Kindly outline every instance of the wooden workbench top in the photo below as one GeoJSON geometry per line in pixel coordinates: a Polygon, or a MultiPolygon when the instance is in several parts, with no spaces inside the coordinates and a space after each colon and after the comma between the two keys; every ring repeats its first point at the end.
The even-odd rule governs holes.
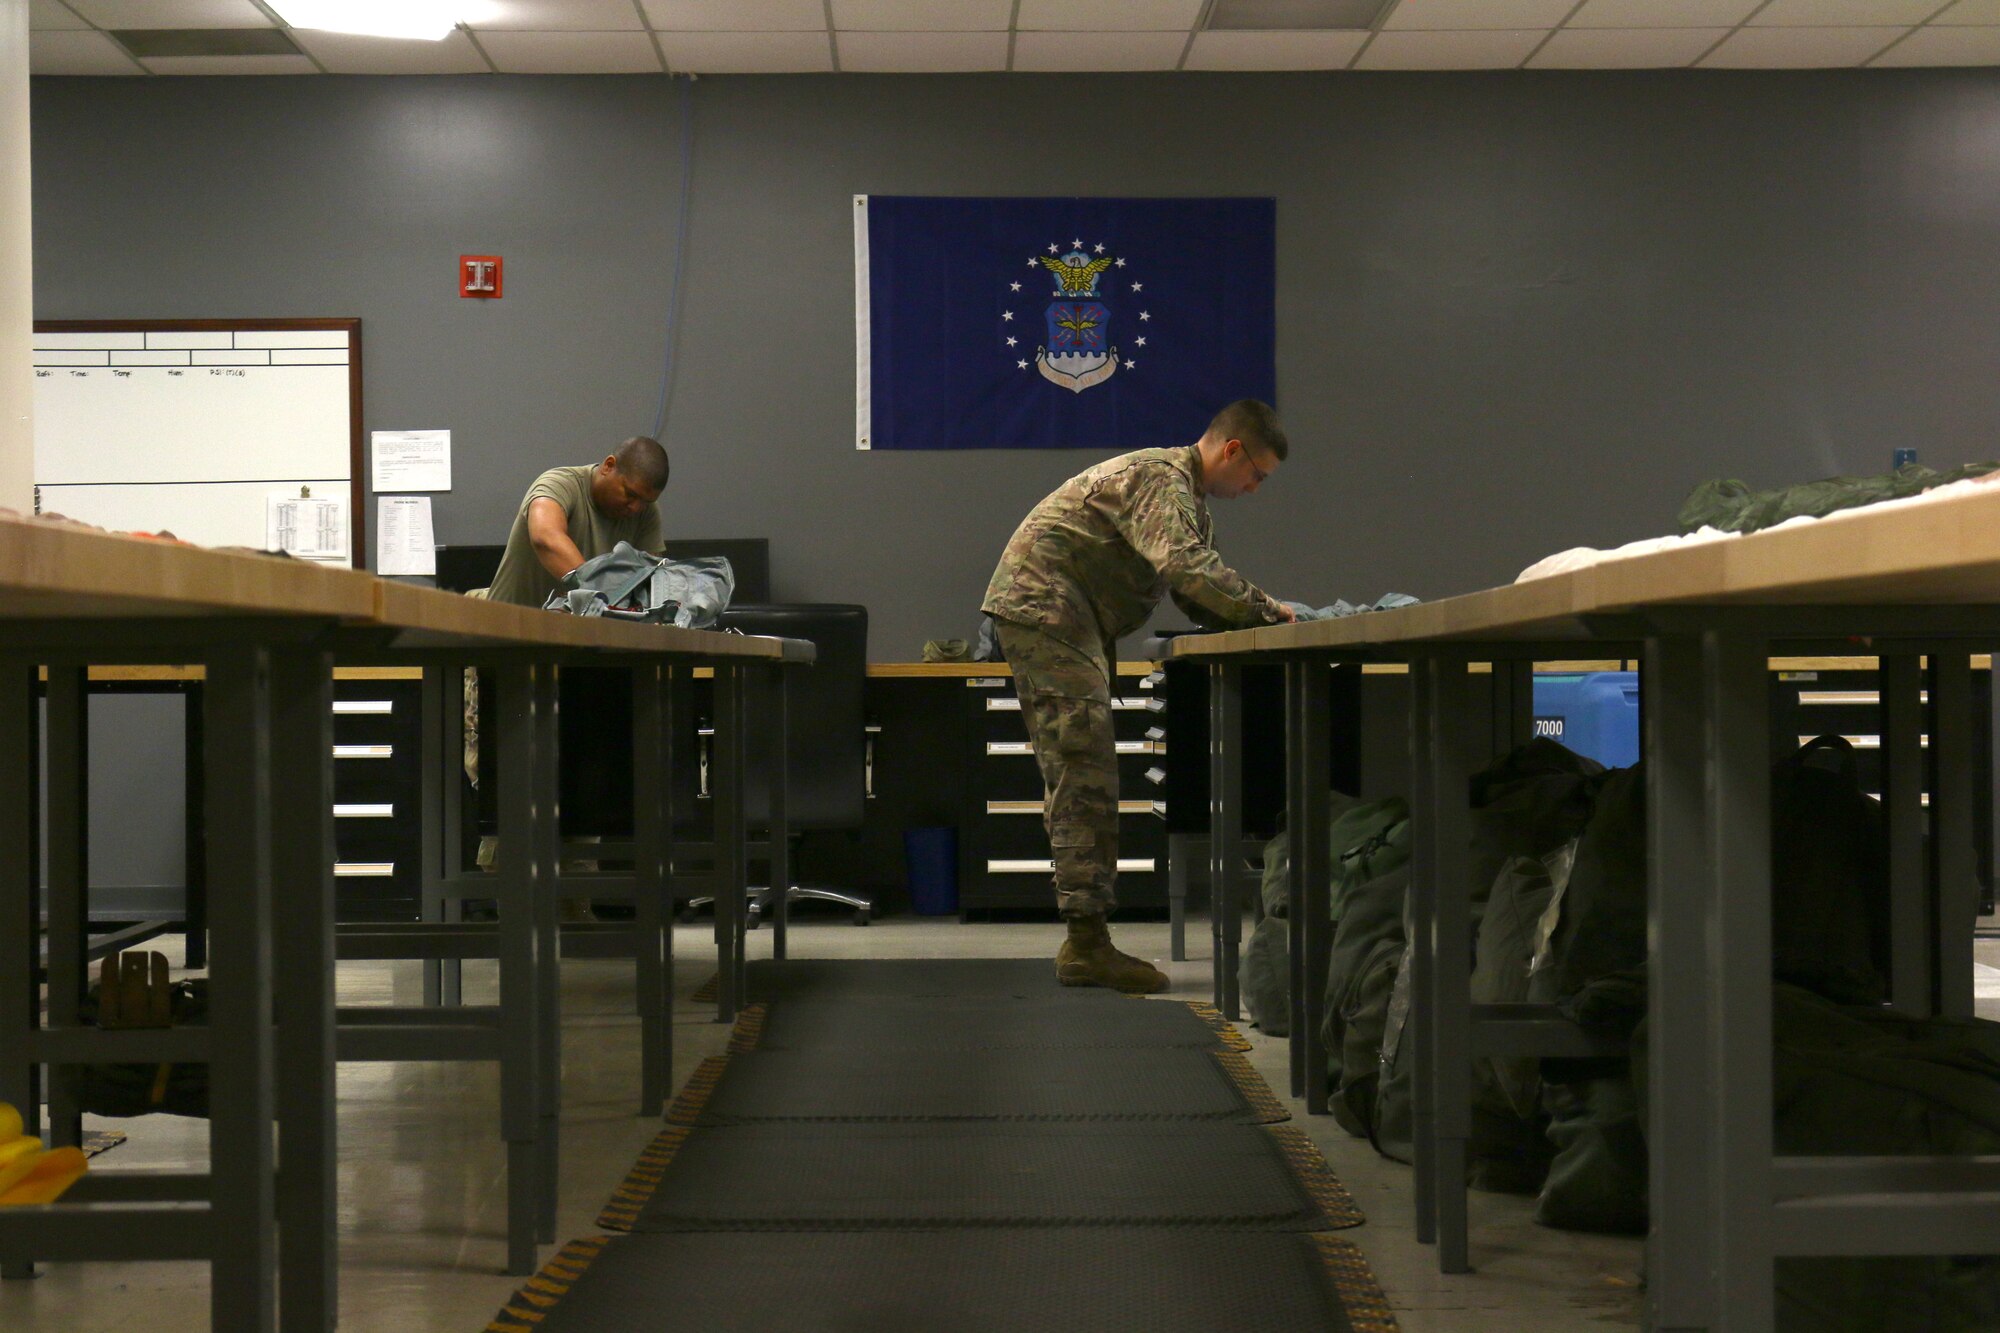
{"type": "Polygon", "coordinates": [[[733,634],[595,617],[572,616],[377,579],[378,603],[365,627],[391,631],[388,649],[460,646],[472,640],[495,645],[545,645],[619,652],[666,653],[710,659],[748,659],[805,663],[814,660],[814,647],[805,640],[733,634]]]}
{"type": "MultiPolygon", "coordinates": [[[[1011,669],[1003,662],[883,662],[870,664],[867,669],[868,677],[880,679],[909,678],[958,678],[1011,677],[1011,669]]],[[[1115,672],[1121,676],[1146,676],[1156,669],[1156,664],[1147,662],[1119,662],[1115,672]]]]}
{"type": "Polygon", "coordinates": [[[1422,641],[1499,639],[1582,639],[1589,636],[1583,618],[1670,605],[1944,605],[2000,602],[2000,486],[1981,486],[1944,498],[1845,511],[1813,523],[1605,561],[1576,571],[1433,602],[1339,619],[1182,637],[1172,644],[1175,657],[1314,648],[1388,646],[1422,641]]]}
{"type": "Polygon", "coordinates": [[[341,619],[369,617],[375,609],[377,579],[367,574],[306,561],[206,548],[110,533],[51,521],[0,516],[0,617],[66,618],[119,618],[276,615],[341,619]]]}

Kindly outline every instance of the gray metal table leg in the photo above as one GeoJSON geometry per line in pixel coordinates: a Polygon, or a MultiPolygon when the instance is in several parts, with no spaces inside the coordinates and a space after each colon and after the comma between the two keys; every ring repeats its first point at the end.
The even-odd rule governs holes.
{"type": "Polygon", "coordinates": [[[1300,677],[1298,726],[1289,730],[1301,751],[1299,769],[1308,797],[1307,819],[1293,828],[1293,847],[1303,889],[1303,941],[1302,994],[1294,1009],[1301,1026],[1305,1081],[1304,1097],[1309,1115],[1327,1114],[1328,1053],[1320,1027],[1332,945],[1330,826],[1325,815],[1324,793],[1330,764],[1332,671],[1324,661],[1307,660],[1298,665],[1300,677]]]}
{"type": "Polygon", "coordinates": [[[788,715],[789,671],[781,665],[765,668],[769,678],[770,739],[763,761],[767,766],[766,781],[769,792],[769,840],[770,910],[773,915],[773,958],[787,958],[790,891],[794,872],[791,859],[788,801],[789,771],[788,760],[788,715]]]}
{"type": "Polygon", "coordinates": [[[1170,832],[1167,836],[1168,877],[1168,893],[1170,920],[1170,959],[1176,962],[1186,961],[1186,910],[1190,873],[1191,835],[1170,832]]]}
{"type": "MultiPolygon", "coordinates": [[[[18,1107],[33,1134],[40,1124],[37,1067],[27,1046],[39,1024],[37,983],[39,927],[36,911],[40,797],[35,661],[9,655],[0,659],[0,942],[12,942],[16,953],[0,965],[0,1100],[18,1107]]],[[[0,1243],[0,1278],[32,1277],[32,1261],[0,1243]]]]}
{"type": "MultiPolygon", "coordinates": [[[[440,773],[441,875],[449,889],[441,901],[441,921],[456,922],[463,920],[463,882],[465,875],[463,844],[466,817],[465,800],[466,783],[462,778],[465,741],[465,709],[468,695],[476,687],[468,669],[448,665],[438,669],[442,694],[442,768],[440,773]]],[[[462,965],[459,959],[447,959],[440,962],[438,1003],[454,1007],[462,1004],[462,965]]]]}
{"type": "Polygon", "coordinates": [[[211,951],[209,977],[210,1189],[215,1245],[211,1258],[211,1325],[219,1333],[247,1333],[276,1327],[275,1240],[277,1227],[271,1130],[274,1110],[272,1022],[270,664],[267,650],[255,645],[217,649],[206,661],[208,810],[229,812],[232,836],[208,838],[211,951]]]}
{"type": "Polygon", "coordinates": [[[714,677],[713,782],[715,859],[715,925],[718,954],[717,1022],[732,1022],[744,1001],[744,926],[747,873],[743,800],[745,747],[742,668],[733,664],[716,665],[714,677]]]}
{"type": "Polygon", "coordinates": [[[271,902],[275,959],[274,997],[280,1034],[277,1103],[282,1157],[278,1182],[280,1315],[286,1333],[326,1333],[338,1324],[336,1185],[333,820],[331,657],[321,650],[279,650],[272,655],[271,764],[283,776],[284,801],[272,803],[272,880],[281,887],[271,902]]]}
{"type": "Polygon", "coordinates": [[[507,1199],[507,1273],[519,1276],[537,1271],[536,1220],[539,1113],[538,1080],[538,937],[535,917],[537,865],[532,836],[537,756],[533,679],[528,666],[514,660],[487,669],[492,677],[487,696],[492,718],[482,717],[482,744],[497,741],[498,825],[502,833],[492,882],[498,912],[500,1005],[502,1012],[501,1125],[508,1152],[507,1199]]]}
{"type": "Polygon", "coordinates": [[[560,961],[560,883],[559,738],[557,671],[545,661],[534,668],[534,693],[536,764],[534,771],[535,811],[532,829],[532,851],[535,861],[535,892],[533,898],[536,926],[537,1079],[538,1106],[536,1239],[544,1245],[556,1242],[561,1084],[560,961]]]}
{"type": "Polygon", "coordinates": [[[660,666],[646,663],[632,668],[634,772],[634,860],[636,996],[641,1023],[641,1116],[659,1115],[665,1107],[671,1073],[672,1001],[670,978],[671,933],[666,864],[669,842],[666,686],[660,666]]]}
{"type": "MultiPolygon", "coordinates": [[[[48,1025],[52,1028],[75,1028],[82,1024],[80,1007],[88,984],[86,956],[88,935],[88,721],[87,670],[79,665],[50,665],[47,675],[45,742],[47,754],[47,865],[48,1025]]],[[[73,1088],[76,1069],[57,1065],[48,1067],[46,1140],[50,1146],[78,1146],[81,1141],[81,1115],[73,1088]]]]}
{"type": "Polygon", "coordinates": [[[1942,1016],[1968,1018],[1974,1015],[1973,951],[1980,892],[1977,876],[1971,734],[1973,724],[1970,665],[1967,653],[1961,650],[1930,655],[1932,801],[1931,805],[1936,903],[1936,1012],[1942,1016]]]}
{"type": "Polygon", "coordinates": [[[1433,1009],[1421,999],[1433,993],[1434,958],[1432,952],[1437,880],[1437,830],[1434,822],[1433,677],[1421,659],[1411,662],[1410,678],[1411,832],[1411,875],[1407,917],[1412,930],[1407,953],[1409,1009],[1400,1042],[1409,1044],[1412,1075],[1412,1105],[1414,1234],[1419,1243],[1430,1244],[1437,1241],[1436,1095],[1433,1074],[1433,1009]]]}
{"type": "Polygon", "coordinates": [[[1650,1231],[1646,1254],[1648,1327],[1659,1331],[1709,1329],[1717,1322],[1710,1230],[1715,1209],[1715,1162],[1711,1159],[1711,1088],[1702,1077],[1714,1074],[1705,1054],[1712,1040],[1711,985],[1707,921],[1700,889],[1710,879],[1701,645],[1697,638],[1659,636],[1646,641],[1641,673],[1643,744],[1646,778],[1649,918],[1648,1011],[1650,1062],[1648,1089],[1650,1231]],[[1693,1066],[1667,1070],[1676,1051],[1693,1066]]]}
{"type": "MultiPolygon", "coordinates": [[[[1773,1057],[1771,1008],[1770,779],[1768,748],[1768,643],[1761,635],[1711,630],[1703,635],[1703,666],[1709,867],[1694,896],[1707,916],[1707,938],[1715,943],[1713,1033],[1706,1070],[1693,1071],[1692,1083],[1708,1088],[1718,1205],[1711,1227],[1721,1327],[1767,1331],[1775,1319],[1775,1274],[1772,1239],[1773,1177],[1773,1057]]],[[[1690,1071],[1680,1066],[1686,1054],[1656,1040],[1651,1045],[1654,1078],[1689,1080],[1690,1071]]]]}
{"type": "Polygon", "coordinates": [[[1412,990],[1412,1009],[1428,1003],[1434,1120],[1432,1148],[1439,1268],[1446,1273],[1470,1272],[1468,1244],[1467,1154],[1470,1133],[1472,940],[1469,875],[1469,781],[1474,767],[1468,714],[1471,694],[1466,661],[1459,655],[1442,653],[1425,659],[1420,666],[1430,677],[1432,761],[1426,813],[1432,829],[1430,941],[1419,938],[1416,951],[1429,953],[1432,963],[1428,995],[1412,990]]]}
{"type": "Polygon", "coordinates": [[[1304,833],[1316,824],[1324,824],[1324,800],[1318,800],[1319,813],[1316,817],[1314,785],[1305,764],[1304,662],[1292,660],[1283,667],[1285,731],[1285,781],[1288,841],[1286,934],[1287,938],[1288,1062],[1291,1096],[1301,1099],[1307,1096],[1307,1067],[1305,1037],[1307,932],[1309,868],[1303,855],[1304,833]]]}
{"type": "Polygon", "coordinates": [[[1241,910],[1236,891],[1242,875],[1242,711],[1241,670],[1236,664],[1224,662],[1211,665],[1211,801],[1210,882],[1216,1001],[1224,1016],[1233,1021],[1241,1017],[1238,953],[1241,936],[1241,910]]]}
{"type": "Polygon", "coordinates": [[[1889,889],[1890,995],[1892,1007],[1913,1017],[1934,1014],[1936,987],[1923,795],[1926,779],[1921,734],[1924,726],[1923,673],[1916,654],[1898,653],[1880,657],[1878,686],[1882,723],[1880,760],[1883,774],[1882,795],[1886,818],[1889,889]]]}

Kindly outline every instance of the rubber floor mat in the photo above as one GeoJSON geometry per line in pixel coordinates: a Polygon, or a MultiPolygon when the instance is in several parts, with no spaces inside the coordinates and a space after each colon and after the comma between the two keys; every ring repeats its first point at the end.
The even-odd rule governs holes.
{"type": "Polygon", "coordinates": [[[1211,1333],[1230,1329],[1321,1330],[1325,1333],[1388,1333],[1397,1326],[1362,1256],[1352,1243],[1327,1235],[985,1228],[967,1231],[773,1235],[720,1234],[602,1238],[573,1242],[513,1297],[488,1327],[495,1333],[646,1333],[667,1328],[844,1333],[1016,1333],[1030,1329],[1144,1330],[1148,1333],[1211,1333]]]}
{"type": "Polygon", "coordinates": [[[1250,1044],[1208,1003],[1133,1000],[1122,1004],[1073,1004],[1060,997],[1028,1000],[954,996],[919,1000],[859,996],[821,1005],[799,1000],[753,1005],[740,1014],[729,1050],[967,1050],[1138,1047],[1248,1050],[1250,1044]]]}
{"type": "Polygon", "coordinates": [[[602,1227],[640,1232],[741,1230],[804,1231],[956,1226],[1209,1226],[1264,1230],[1313,1231],[1358,1224],[1363,1219],[1308,1137],[1295,1128],[1165,1122],[1137,1125],[966,1122],[954,1124],[773,1124],[691,1129],[670,1126],[654,1141],[598,1220],[602,1227]]]}
{"type": "Polygon", "coordinates": [[[750,1001],[782,999],[817,1000],[864,996],[914,998],[944,997],[1059,998],[1078,1003],[1116,1002],[1127,999],[1115,992],[1097,987],[1063,987],[1055,980],[1053,956],[1060,934],[1052,928],[1050,956],[1036,959],[825,959],[752,960],[747,966],[747,996],[750,1001]]]}
{"type": "Polygon", "coordinates": [[[670,1123],[711,1125],[766,1121],[867,1120],[1195,1120],[1266,1123],[1289,1119],[1289,1113],[1244,1056],[1236,1052],[1182,1048],[887,1050],[846,1048],[823,1050],[752,1051],[704,1061],[667,1115],[670,1123]]]}

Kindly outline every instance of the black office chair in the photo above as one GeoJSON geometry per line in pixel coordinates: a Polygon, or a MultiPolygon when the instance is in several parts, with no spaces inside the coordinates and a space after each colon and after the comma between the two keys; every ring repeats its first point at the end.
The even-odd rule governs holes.
{"type": "MultiPolygon", "coordinates": [[[[867,609],[851,604],[736,605],[723,612],[722,627],[747,633],[805,639],[817,645],[815,664],[782,673],[787,693],[785,765],[788,774],[786,824],[792,839],[804,832],[859,829],[863,823],[866,799],[864,694],[867,658],[867,609]]],[[[773,713],[770,692],[779,686],[766,676],[749,682],[745,699],[746,746],[752,754],[763,753],[770,744],[773,713]]],[[[867,897],[831,887],[795,884],[787,886],[785,902],[809,899],[837,902],[854,909],[856,925],[872,920],[874,904],[867,897]]],[[[752,830],[768,826],[771,794],[763,765],[751,764],[744,794],[745,822],[752,830]]],[[[770,886],[751,889],[750,924],[778,909],[770,886]]],[[[685,916],[713,899],[701,896],[688,902],[685,916]]]]}

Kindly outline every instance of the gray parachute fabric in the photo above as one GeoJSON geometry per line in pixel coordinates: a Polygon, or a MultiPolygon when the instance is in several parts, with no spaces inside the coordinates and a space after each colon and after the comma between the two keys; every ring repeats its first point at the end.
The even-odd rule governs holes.
{"type": "Polygon", "coordinates": [[[589,560],[565,577],[564,586],[551,593],[544,609],[589,617],[594,616],[669,624],[684,628],[712,628],[734,594],[734,571],[727,558],[718,556],[676,560],[648,555],[621,541],[608,553],[589,560]]]}

